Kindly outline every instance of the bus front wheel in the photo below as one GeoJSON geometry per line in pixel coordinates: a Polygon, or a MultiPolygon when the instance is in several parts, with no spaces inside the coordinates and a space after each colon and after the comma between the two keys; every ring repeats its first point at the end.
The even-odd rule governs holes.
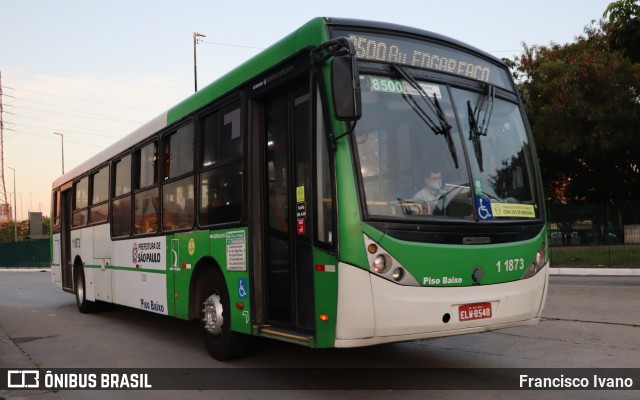
{"type": "Polygon", "coordinates": [[[221,361],[239,357],[246,353],[248,346],[248,336],[232,331],[231,332],[230,307],[229,294],[222,274],[217,270],[206,270],[200,277],[202,287],[200,299],[199,303],[201,307],[201,322],[202,330],[206,347],[210,355],[215,359],[221,361]]]}
{"type": "Polygon", "coordinates": [[[93,302],[86,299],[86,283],[83,269],[80,265],[77,269],[75,284],[75,291],[76,301],[78,309],[81,313],[91,313],[97,311],[97,304],[93,302]]]}

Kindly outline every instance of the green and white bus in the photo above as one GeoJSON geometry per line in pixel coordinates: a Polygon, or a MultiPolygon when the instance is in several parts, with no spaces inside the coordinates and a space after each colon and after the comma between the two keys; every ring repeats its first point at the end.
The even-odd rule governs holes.
{"type": "Polygon", "coordinates": [[[316,348],[363,346],[479,332],[535,323],[540,319],[547,289],[549,269],[542,185],[533,141],[516,88],[505,63],[479,50],[432,32],[390,24],[347,19],[315,18],[259,54],[53,182],[52,195],[52,279],[61,289],[75,294],[80,312],[93,312],[100,302],[113,303],[182,319],[201,321],[207,349],[219,361],[241,355],[250,336],[268,337],[316,348]]]}

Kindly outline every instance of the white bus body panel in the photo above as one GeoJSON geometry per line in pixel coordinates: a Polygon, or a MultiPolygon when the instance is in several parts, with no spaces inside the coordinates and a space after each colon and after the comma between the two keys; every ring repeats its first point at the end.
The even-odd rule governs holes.
{"type": "Polygon", "coordinates": [[[166,275],[157,273],[141,272],[134,270],[114,270],[114,275],[115,291],[114,295],[117,303],[123,305],[135,308],[167,315],[168,311],[167,300],[166,275]]]}
{"type": "Polygon", "coordinates": [[[110,224],[104,224],[102,225],[98,225],[93,228],[93,258],[98,259],[112,259],[113,245],[110,236],[110,224]]]}
{"type": "Polygon", "coordinates": [[[87,241],[91,236],[92,258],[92,265],[100,265],[100,268],[92,270],[95,281],[95,298],[102,301],[113,302],[113,271],[108,267],[111,263],[113,248],[110,237],[110,224],[103,224],[87,229],[87,241]]]}
{"type": "MultiPolygon", "coordinates": [[[[78,256],[84,265],[85,283],[85,294],[88,301],[101,300],[166,315],[168,314],[167,294],[166,237],[152,237],[113,241],[110,237],[110,223],[70,231],[72,264],[78,256]]],[[[52,279],[61,289],[60,242],[60,233],[53,236],[53,254],[52,279]]]]}
{"type": "Polygon", "coordinates": [[[356,268],[349,265],[340,263],[339,265],[338,290],[338,312],[336,328],[336,338],[351,339],[373,337],[375,333],[374,331],[375,319],[373,306],[373,296],[371,284],[369,277],[370,273],[360,268],[356,268]]]}
{"type": "Polygon", "coordinates": [[[166,240],[165,236],[157,237],[152,237],[113,241],[114,252],[113,265],[120,268],[114,270],[114,301],[119,304],[148,311],[168,315],[167,294],[167,285],[166,240]],[[123,267],[131,269],[119,269],[123,267]]]}
{"type": "Polygon", "coordinates": [[[532,278],[506,283],[482,286],[462,287],[418,287],[398,285],[359,268],[340,262],[339,272],[338,309],[335,347],[354,347],[487,331],[514,326],[533,324],[539,321],[543,300],[547,290],[548,276],[548,264],[532,278]],[[482,303],[489,301],[492,305],[492,318],[467,321],[459,321],[458,306],[466,304],[482,303]],[[443,322],[444,314],[449,314],[450,319],[447,323],[443,322]]]}

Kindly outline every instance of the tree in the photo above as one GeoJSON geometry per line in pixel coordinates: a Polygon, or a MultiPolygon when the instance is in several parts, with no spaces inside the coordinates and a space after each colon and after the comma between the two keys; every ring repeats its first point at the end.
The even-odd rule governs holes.
{"type": "Polygon", "coordinates": [[[524,53],[514,60],[514,76],[520,81],[519,86],[535,138],[548,200],[557,204],[583,200],[600,201],[640,200],[640,108],[640,64],[633,64],[619,53],[611,50],[609,45],[611,32],[606,24],[593,22],[585,28],[584,35],[577,37],[575,42],[566,45],[530,46],[523,44],[524,53]]]}
{"type": "Polygon", "coordinates": [[[44,216],[43,219],[43,234],[47,235],[51,233],[51,218],[46,216],[44,216]]]}
{"type": "Polygon", "coordinates": [[[27,220],[14,223],[13,221],[0,225],[0,242],[14,242],[16,235],[18,241],[24,240],[28,232],[28,222],[27,220]]]}
{"type": "Polygon", "coordinates": [[[635,63],[640,62],[640,3],[634,0],[619,0],[610,4],[605,11],[604,16],[609,15],[609,20],[611,32],[610,40],[610,44],[613,49],[622,51],[623,55],[635,63]]]}
{"type": "Polygon", "coordinates": [[[12,222],[6,222],[8,223],[4,223],[0,224],[0,242],[13,242],[14,240],[14,223],[12,222]]]}
{"type": "MultiPolygon", "coordinates": [[[[29,231],[29,220],[18,221],[15,225],[13,221],[1,224],[0,225],[0,242],[14,242],[16,235],[19,242],[21,241],[29,239],[30,232],[29,231]]],[[[43,232],[46,236],[50,233],[51,227],[51,221],[50,217],[45,216],[43,219],[43,232]]]]}

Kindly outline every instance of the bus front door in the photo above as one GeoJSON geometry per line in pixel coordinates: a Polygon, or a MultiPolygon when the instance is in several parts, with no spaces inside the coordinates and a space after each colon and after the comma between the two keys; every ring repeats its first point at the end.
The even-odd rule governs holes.
{"type": "Polygon", "coordinates": [[[267,322],[272,326],[308,333],[314,330],[314,313],[312,231],[310,224],[312,219],[311,184],[311,105],[308,82],[286,91],[280,91],[263,103],[263,121],[265,153],[265,175],[267,189],[265,250],[266,261],[264,278],[267,322]]]}

